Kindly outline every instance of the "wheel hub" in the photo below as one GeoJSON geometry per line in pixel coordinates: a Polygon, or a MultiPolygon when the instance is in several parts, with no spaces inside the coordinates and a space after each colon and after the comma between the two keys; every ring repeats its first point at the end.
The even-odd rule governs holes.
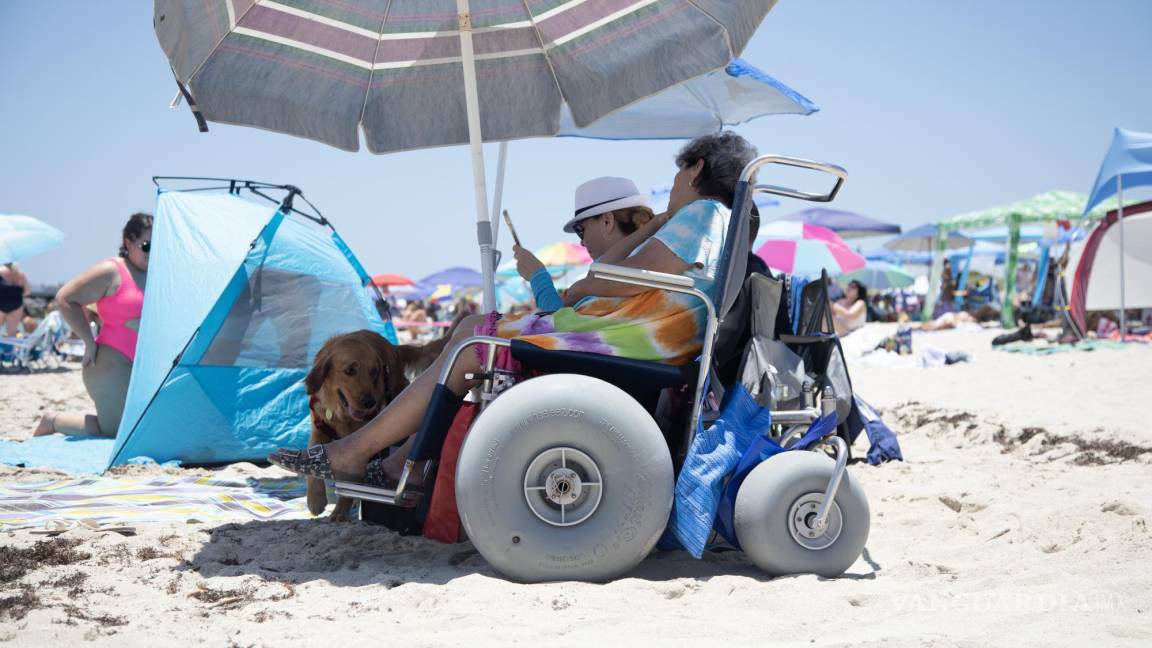
{"type": "Polygon", "coordinates": [[[834,544],[842,531],[842,516],[839,506],[833,501],[823,525],[816,524],[823,493],[808,493],[798,498],[791,507],[788,520],[789,529],[794,540],[801,546],[810,550],[822,550],[834,544]]]}
{"type": "Polygon", "coordinates": [[[556,526],[573,526],[585,521],[594,514],[600,502],[603,490],[601,473],[596,462],[587,454],[570,446],[547,449],[536,456],[525,471],[524,482],[524,496],[531,511],[541,520],[548,524],[556,526]]]}
{"type": "Polygon", "coordinates": [[[551,503],[567,505],[571,504],[578,500],[583,489],[582,481],[576,472],[567,468],[560,468],[549,473],[545,481],[545,495],[551,503]]]}

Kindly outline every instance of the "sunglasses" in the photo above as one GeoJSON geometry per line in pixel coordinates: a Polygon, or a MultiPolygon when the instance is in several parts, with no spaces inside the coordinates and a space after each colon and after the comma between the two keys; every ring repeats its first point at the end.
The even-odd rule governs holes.
{"type": "Polygon", "coordinates": [[[585,226],[583,224],[584,220],[573,224],[573,229],[576,234],[581,241],[584,239],[585,230],[585,226]]]}
{"type": "Polygon", "coordinates": [[[150,252],[151,243],[150,240],[141,243],[139,242],[136,243],[139,248],[143,253],[147,254],[151,253],[150,252]]]}

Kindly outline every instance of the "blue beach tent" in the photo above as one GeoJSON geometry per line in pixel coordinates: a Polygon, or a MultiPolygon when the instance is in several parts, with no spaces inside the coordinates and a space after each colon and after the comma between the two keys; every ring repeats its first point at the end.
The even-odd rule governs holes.
{"type": "Polygon", "coordinates": [[[160,190],[155,212],[150,263],[137,350],[124,412],[108,466],[140,457],[191,464],[210,464],[262,459],[278,446],[303,446],[309,433],[309,409],[302,381],[316,352],[330,336],[364,328],[376,330],[395,343],[395,333],[379,294],[352,252],[326,220],[291,208],[296,189],[246,183],[254,195],[268,198],[271,188],[289,191],[281,205],[245,199],[234,190],[226,194],[160,190]]]}

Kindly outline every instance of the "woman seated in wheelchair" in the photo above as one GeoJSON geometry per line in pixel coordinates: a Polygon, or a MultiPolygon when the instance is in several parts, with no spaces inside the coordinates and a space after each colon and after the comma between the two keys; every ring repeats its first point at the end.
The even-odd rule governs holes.
{"type": "MultiPolygon", "coordinates": [[[[458,342],[476,334],[518,339],[546,349],[590,352],[642,360],[684,365],[700,354],[706,319],[706,307],[692,296],[586,277],[566,290],[562,307],[553,312],[506,316],[495,313],[466,317],[440,357],[365,427],[341,440],[301,450],[279,449],[268,460],[291,471],[326,479],[357,481],[381,487],[393,482],[402,470],[407,447],[384,458],[381,451],[409,439],[416,433],[432,398],[449,350],[458,342]]],[[[598,262],[692,277],[697,288],[715,298],[715,279],[736,183],[744,167],[756,157],[756,150],[740,136],[729,132],[696,138],[679,152],[667,211],[641,224],[644,214],[621,218],[616,213],[647,205],[632,182],[617,178],[601,178],[582,185],[576,192],[576,211],[563,229],[576,234],[598,262]]],[[[481,372],[483,347],[475,347],[480,353],[461,353],[445,385],[459,399],[480,381],[465,379],[466,374],[481,372]]],[[[528,252],[517,249],[519,270],[532,276],[536,269],[528,252]]]]}

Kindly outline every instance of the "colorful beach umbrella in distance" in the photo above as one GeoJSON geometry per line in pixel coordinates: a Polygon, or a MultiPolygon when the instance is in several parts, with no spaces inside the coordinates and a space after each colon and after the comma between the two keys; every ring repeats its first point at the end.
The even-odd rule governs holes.
{"type": "MultiPolygon", "coordinates": [[[[939,227],[935,224],[929,223],[916,228],[884,243],[884,247],[891,250],[906,252],[931,252],[935,250],[939,227]]],[[[953,249],[967,247],[973,243],[972,239],[954,230],[947,233],[946,248],[953,249]]]]}
{"type": "Polygon", "coordinates": [[[57,228],[31,216],[14,214],[0,214],[0,263],[7,263],[16,261],[57,248],[62,245],[65,234],[57,228]]]}
{"type": "Polygon", "coordinates": [[[842,283],[853,280],[861,281],[868,289],[883,290],[905,288],[913,285],[916,280],[914,276],[897,266],[884,262],[870,262],[863,268],[846,273],[839,278],[842,283]]]}
{"type": "Polygon", "coordinates": [[[551,244],[537,250],[534,253],[543,264],[550,267],[559,266],[566,266],[587,265],[593,261],[586,248],[578,243],[564,241],[551,244]]]}
{"type": "Polygon", "coordinates": [[[403,275],[388,273],[373,275],[372,280],[374,284],[381,287],[410,286],[416,284],[413,280],[403,275]]]}
{"type": "Polygon", "coordinates": [[[780,220],[802,222],[827,228],[835,232],[842,238],[856,238],[882,235],[901,234],[901,225],[883,222],[867,216],[852,212],[821,207],[815,207],[783,216],[780,220]]]}
{"type": "Polygon", "coordinates": [[[787,273],[806,276],[819,275],[823,269],[835,275],[863,268],[866,264],[866,260],[847,246],[834,232],[825,228],[797,222],[776,221],[763,225],[757,239],[758,246],[755,252],[770,268],[787,273]]]}

